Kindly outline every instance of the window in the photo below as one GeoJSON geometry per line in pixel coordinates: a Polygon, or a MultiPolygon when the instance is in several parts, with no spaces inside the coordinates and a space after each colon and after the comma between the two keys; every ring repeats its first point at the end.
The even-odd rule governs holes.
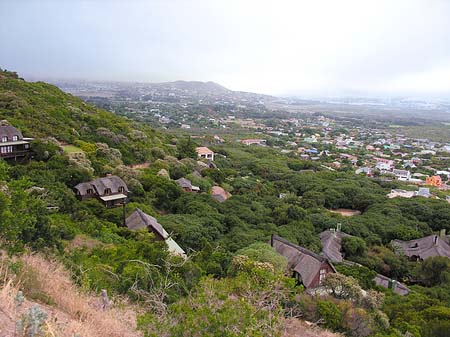
{"type": "Polygon", "coordinates": [[[87,189],[87,193],[88,195],[92,195],[93,193],[93,189],[87,189]]]}
{"type": "Polygon", "coordinates": [[[12,137],[12,141],[18,141],[18,137],[19,136],[15,135],[12,137]]]}
{"type": "Polygon", "coordinates": [[[326,270],[324,269],[320,269],[319,280],[319,284],[323,284],[322,283],[325,278],[326,274],[326,270]]]}
{"type": "Polygon", "coordinates": [[[110,188],[106,188],[104,191],[105,196],[106,195],[110,195],[111,193],[111,189],[110,188]]]}
{"type": "Polygon", "coordinates": [[[7,136],[3,136],[1,141],[3,142],[1,143],[8,142],[8,137],[7,136]]]}
{"type": "Polygon", "coordinates": [[[124,193],[125,192],[125,188],[122,186],[121,185],[118,189],[119,193],[124,193]]]}

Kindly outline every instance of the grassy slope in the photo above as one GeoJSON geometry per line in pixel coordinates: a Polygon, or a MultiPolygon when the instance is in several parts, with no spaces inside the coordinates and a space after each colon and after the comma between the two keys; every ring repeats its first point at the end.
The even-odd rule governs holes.
{"type": "Polygon", "coordinates": [[[0,71],[0,119],[6,119],[21,130],[25,137],[47,137],[52,136],[64,143],[72,144],[78,140],[94,143],[99,142],[107,143],[111,147],[118,148],[124,156],[126,162],[143,162],[150,153],[150,149],[155,146],[164,148],[167,141],[166,136],[158,133],[149,127],[118,116],[110,112],[92,106],[73,96],[62,91],[55,86],[42,82],[33,83],[8,76],[0,71]]]}

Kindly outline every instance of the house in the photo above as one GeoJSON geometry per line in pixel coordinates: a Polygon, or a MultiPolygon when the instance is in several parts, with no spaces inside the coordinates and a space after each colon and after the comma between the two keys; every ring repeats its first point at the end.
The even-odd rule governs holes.
{"type": "Polygon", "coordinates": [[[405,181],[409,180],[411,178],[411,174],[410,171],[406,170],[394,169],[392,172],[396,177],[398,180],[405,181]]]}
{"type": "Polygon", "coordinates": [[[231,194],[223,189],[222,187],[218,186],[213,186],[211,190],[211,194],[212,198],[218,201],[218,202],[222,202],[226,201],[230,196],[231,198],[231,194]]]}
{"type": "Polygon", "coordinates": [[[420,187],[416,193],[416,196],[419,196],[428,198],[432,196],[430,192],[430,190],[431,189],[427,188],[420,187]]]}
{"type": "Polygon", "coordinates": [[[391,199],[392,198],[400,197],[405,198],[411,198],[417,195],[417,191],[408,191],[400,189],[392,189],[390,193],[386,195],[388,196],[387,197],[391,199]]]}
{"type": "Polygon", "coordinates": [[[206,147],[197,147],[196,149],[197,155],[199,159],[207,159],[213,161],[214,159],[214,152],[208,148],[206,147]]]}
{"type": "Polygon", "coordinates": [[[5,159],[13,159],[15,160],[29,156],[30,150],[30,139],[25,139],[20,131],[16,128],[10,125],[5,119],[0,122],[0,158],[5,159]]]}
{"type": "Polygon", "coordinates": [[[244,139],[246,140],[241,140],[241,143],[248,146],[252,145],[256,145],[265,146],[266,144],[266,140],[264,139],[244,139]]]}
{"type": "Polygon", "coordinates": [[[107,175],[106,177],[96,179],[92,181],[78,184],[74,187],[74,191],[76,195],[80,200],[84,200],[92,198],[96,198],[103,202],[105,206],[109,208],[121,205],[125,203],[127,198],[128,193],[128,189],[126,184],[120,177],[111,175],[107,175]]]}
{"type": "Polygon", "coordinates": [[[153,217],[145,213],[137,207],[130,216],[126,218],[125,223],[129,230],[137,230],[145,228],[152,232],[155,236],[156,240],[165,242],[167,246],[168,250],[171,254],[181,256],[186,258],[186,255],[184,251],[170,236],[165,230],[161,224],[153,217]]]}
{"type": "Polygon", "coordinates": [[[294,278],[300,283],[304,285],[306,289],[311,289],[319,287],[328,273],[336,273],[336,270],[330,261],[325,257],[317,254],[303,247],[294,244],[276,235],[272,235],[270,242],[271,246],[281,255],[287,258],[288,262],[288,267],[291,271],[294,278]]]}
{"type": "Polygon", "coordinates": [[[408,241],[396,240],[392,240],[392,245],[405,255],[411,260],[416,261],[420,260],[424,260],[430,257],[441,256],[450,258],[450,246],[444,234],[440,235],[433,234],[422,238],[408,241]]]}
{"type": "Polygon", "coordinates": [[[346,237],[350,237],[350,235],[334,229],[326,230],[320,233],[320,238],[322,245],[322,251],[325,257],[327,257],[330,261],[339,263],[343,261],[343,255],[341,251],[342,245],[342,238],[346,237]]]}
{"type": "Polygon", "coordinates": [[[438,176],[434,176],[428,177],[426,178],[425,185],[433,186],[437,187],[441,187],[442,185],[442,180],[441,176],[440,176],[436,175],[438,176]]]}
{"type": "Polygon", "coordinates": [[[191,181],[185,178],[180,178],[176,180],[175,179],[176,184],[182,188],[187,192],[192,192],[196,193],[196,192],[200,191],[200,188],[197,186],[192,185],[191,181]]]}
{"type": "MultiPolygon", "coordinates": [[[[323,231],[320,235],[320,239],[322,244],[322,252],[330,261],[338,263],[342,263],[343,262],[348,265],[360,265],[350,261],[345,261],[342,251],[342,239],[345,237],[351,237],[351,235],[341,232],[338,226],[338,230],[332,229],[323,231]]],[[[403,296],[409,293],[409,289],[403,284],[378,273],[373,280],[378,285],[391,289],[396,293],[403,296]]]]}
{"type": "Polygon", "coordinates": [[[408,295],[410,291],[408,287],[402,283],[380,274],[377,274],[374,280],[377,285],[388,289],[392,289],[392,291],[402,296],[408,295]]]}

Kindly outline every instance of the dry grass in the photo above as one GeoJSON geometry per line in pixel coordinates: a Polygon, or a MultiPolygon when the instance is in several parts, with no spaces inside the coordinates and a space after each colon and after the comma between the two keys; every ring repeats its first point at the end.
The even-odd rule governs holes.
{"type": "Polygon", "coordinates": [[[83,337],[130,337],[141,336],[136,330],[136,308],[122,302],[117,305],[113,305],[109,310],[102,310],[99,298],[82,293],[72,282],[69,273],[57,261],[50,261],[39,255],[28,254],[14,260],[23,263],[23,269],[27,270],[27,274],[34,273],[35,284],[31,285],[29,280],[25,282],[7,272],[5,256],[0,259],[0,336],[5,337],[14,336],[14,329],[15,323],[25,311],[29,309],[33,303],[28,298],[18,311],[14,303],[14,298],[19,290],[23,289],[25,295],[30,292],[44,294],[48,301],[38,303],[40,307],[48,313],[48,317],[44,327],[48,336],[73,336],[77,334],[83,337]],[[27,288],[32,286],[37,289],[24,289],[25,283],[27,288]]]}
{"type": "Polygon", "coordinates": [[[286,319],[285,329],[281,337],[343,337],[343,335],[331,332],[323,329],[312,323],[307,322],[292,318],[287,320],[286,319]]]}

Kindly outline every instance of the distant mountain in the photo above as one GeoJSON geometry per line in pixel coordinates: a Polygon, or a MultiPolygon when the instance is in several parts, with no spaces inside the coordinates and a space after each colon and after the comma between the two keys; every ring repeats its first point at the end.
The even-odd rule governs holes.
{"type": "Polygon", "coordinates": [[[155,86],[174,89],[183,90],[190,92],[205,93],[216,94],[220,94],[231,93],[232,91],[228,89],[217,83],[210,81],[206,82],[198,81],[188,81],[178,80],[180,81],[158,83],[154,84],[155,86]]]}

